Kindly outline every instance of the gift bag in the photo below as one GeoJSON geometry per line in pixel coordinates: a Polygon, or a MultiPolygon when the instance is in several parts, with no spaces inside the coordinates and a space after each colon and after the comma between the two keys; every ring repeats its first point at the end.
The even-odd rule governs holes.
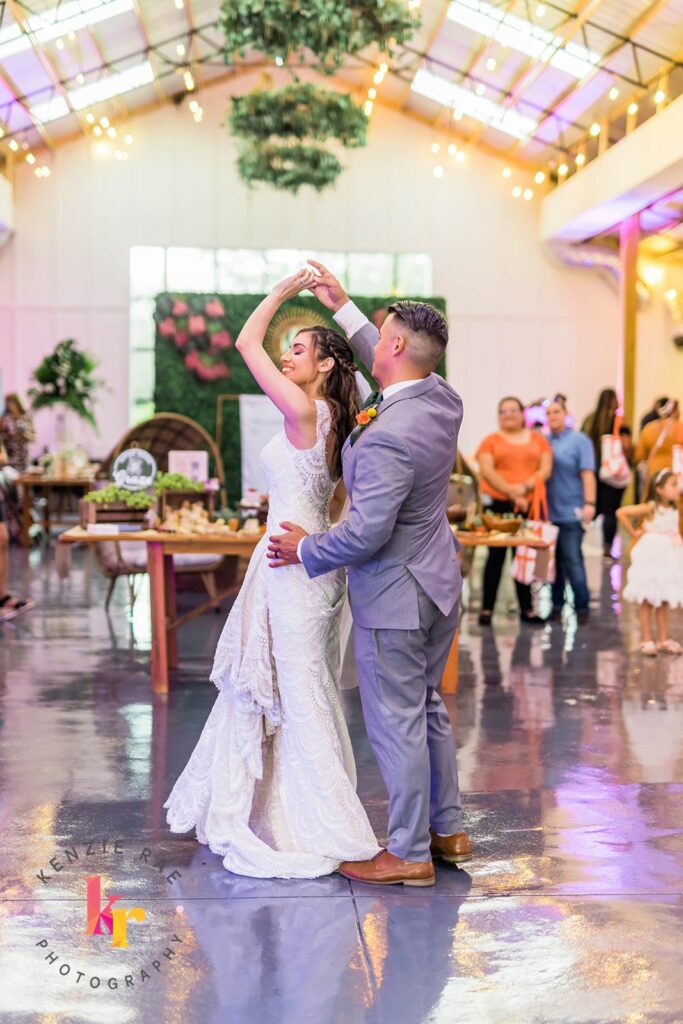
{"type": "Polygon", "coordinates": [[[618,489],[625,489],[630,482],[631,472],[628,462],[624,454],[620,435],[621,417],[615,416],[613,433],[601,436],[601,458],[599,472],[599,478],[603,483],[618,489]]]}
{"type": "Polygon", "coordinates": [[[511,569],[513,578],[518,582],[528,584],[535,582],[553,582],[555,578],[555,549],[559,528],[547,520],[547,501],[545,485],[539,480],[535,489],[530,508],[531,517],[526,524],[526,528],[548,544],[548,548],[536,548],[525,545],[517,546],[511,569]]]}

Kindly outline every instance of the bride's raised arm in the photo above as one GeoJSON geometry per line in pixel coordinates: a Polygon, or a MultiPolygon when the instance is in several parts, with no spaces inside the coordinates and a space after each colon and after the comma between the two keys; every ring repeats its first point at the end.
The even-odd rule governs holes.
{"type": "Polygon", "coordinates": [[[310,287],[315,279],[313,273],[307,270],[302,270],[278,283],[253,312],[244,325],[236,342],[236,347],[260,387],[283,414],[288,435],[297,446],[307,446],[315,442],[316,416],[315,403],[300,386],[289,379],[275,364],[263,346],[264,337],[272,318],[284,302],[310,287]]]}

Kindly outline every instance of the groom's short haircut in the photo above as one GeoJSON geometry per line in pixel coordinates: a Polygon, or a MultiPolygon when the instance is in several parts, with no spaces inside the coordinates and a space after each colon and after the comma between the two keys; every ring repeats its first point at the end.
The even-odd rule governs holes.
{"type": "Polygon", "coordinates": [[[445,317],[434,307],[427,303],[404,300],[388,306],[388,313],[393,314],[406,331],[409,355],[412,361],[424,369],[431,371],[435,369],[444,353],[448,342],[448,327],[445,317]]]}

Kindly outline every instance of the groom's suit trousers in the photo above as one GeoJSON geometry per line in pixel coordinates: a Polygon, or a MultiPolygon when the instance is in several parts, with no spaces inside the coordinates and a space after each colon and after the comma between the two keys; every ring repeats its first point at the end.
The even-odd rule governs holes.
{"type": "Polygon", "coordinates": [[[446,664],[459,616],[459,601],[448,615],[444,615],[422,589],[418,587],[419,629],[354,628],[356,661],[364,716],[370,741],[389,795],[389,849],[392,854],[409,861],[429,861],[429,827],[439,834],[450,834],[464,830],[458,783],[455,745],[448,713],[437,690],[446,664]]]}

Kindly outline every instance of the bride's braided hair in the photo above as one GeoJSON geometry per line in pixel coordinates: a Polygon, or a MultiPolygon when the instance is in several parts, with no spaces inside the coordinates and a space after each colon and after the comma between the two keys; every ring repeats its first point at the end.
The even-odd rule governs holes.
{"type": "Polygon", "coordinates": [[[316,355],[321,359],[332,358],[335,364],[326,376],[322,394],[330,406],[334,446],[332,453],[332,472],[335,478],[340,478],[342,474],[342,466],[341,453],[344,442],[356,425],[355,418],[358,411],[357,388],[353,358],[353,352],[347,340],[334,330],[320,326],[305,328],[298,333],[310,333],[313,338],[313,345],[316,355]]]}

